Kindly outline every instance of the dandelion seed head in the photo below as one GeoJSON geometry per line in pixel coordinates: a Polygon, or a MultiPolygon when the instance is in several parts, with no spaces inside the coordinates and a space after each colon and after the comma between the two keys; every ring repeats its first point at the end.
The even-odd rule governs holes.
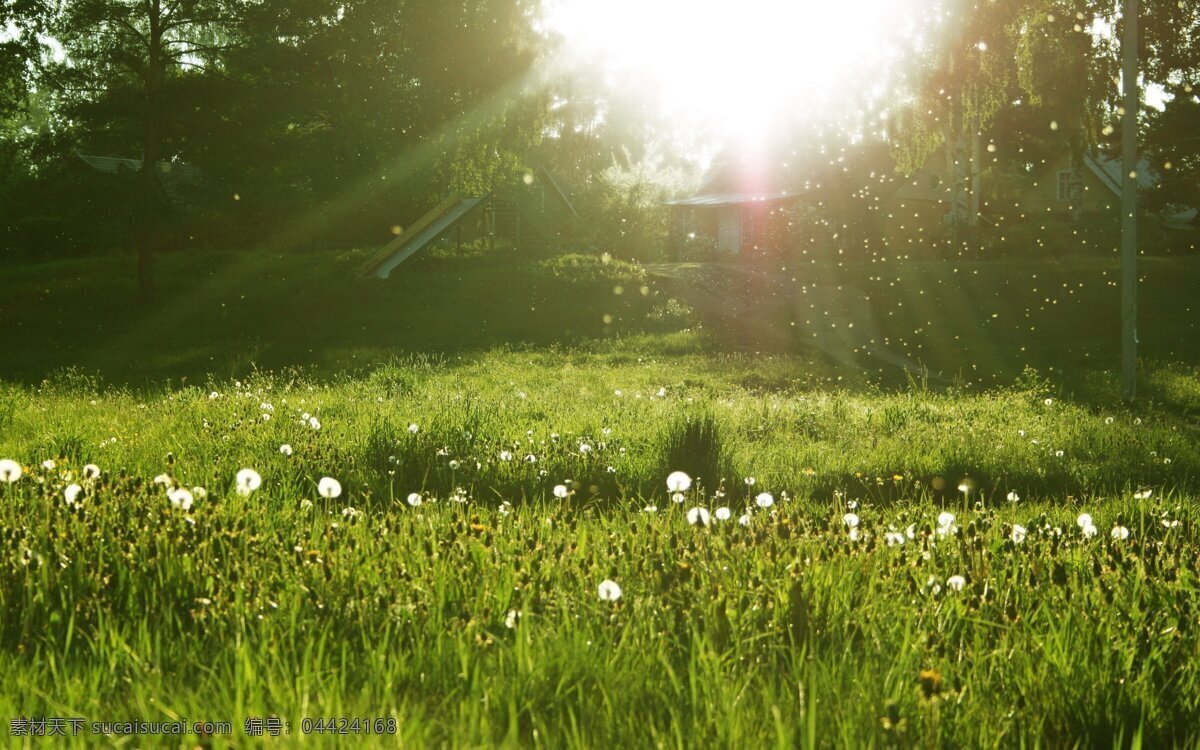
{"type": "Polygon", "coordinates": [[[0,481],[7,483],[12,483],[18,480],[22,476],[23,470],[20,464],[10,459],[0,459],[0,481]]]}
{"type": "Polygon", "coordinates": [[[171,506],[184,511],[190,510],[193,504],[194,496],[189,490],[182,488],[177,488],[172,490],[168,494],[168,498],[171,506]]]}
{"type": "Polygon", "coordinates": [[[260,487],[262,483],[262,478],[256,471],[250,468],[243,468],[236,474],[236,489],[238,493],[243,496],[247,496],[260,487]]]}
{"type": "Polygon", "coordinates": [[[339,497],[342,492],[342,487],[339,481],[331,477],[325,476],[318,483],[318,492],[324,499],[331,499],[339,497]]]}
{"type": "Polygon", "coordinates": [[[622,589],[616,582],[610,579],[606,579],[599,584],[598,589],[598,596],[601,601],[610,602],[616,602],[622,597],[622,589]]]}
{"type": "Polygon", "coordinates": [[[682,471],[674,471],[666,478],[666,484],[669,491],[673,493],[680,493],[688,491],[692,484],[692,479],[688,474],[682,471]]]}
{"type": "Polygon", "coordinates": [[[79,496],[82,492],[82,488],[80,484],[73,483],[64,488],[64,498],[68,507],[74,507],[76,504],[79,496]]]}

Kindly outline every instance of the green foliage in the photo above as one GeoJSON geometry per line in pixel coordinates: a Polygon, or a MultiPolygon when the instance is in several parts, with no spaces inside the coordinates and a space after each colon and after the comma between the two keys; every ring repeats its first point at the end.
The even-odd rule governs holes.
{"type": "Polygon", "coordinates": [[[662,452],[665,458],[663,465],[678,471],[683,471],[704,487],[714,491],[720,488],[733,486],[739,479],[734,473],[731,452],[726,448],[721,425],[716,415],[710,412],[684,413],[672,421],[665,427],[662,452]]]}
{"type": "MultiPolygon", "coordinates": [[[[1122,415],[1116,425],[1069,402],[1044,404],[1046,380],[1028,379],[1010,393],[967,395],[893,394],[861,399],[817,392],[765,400],[711,380],[656,399],[580,397],[581,382],[635,388],[636,368],[578,370],[565,381],[551,356],[533,365],[543,376],[518,399],[506,381],[533,372],[524,354],[468,365],[397,364],[382,375],[327,385],[270,376],[156,393],[33,392],[0,440],[0,456],[21,459],[26,477],[0,487],[0,644],[0,709],[41,716],[65,701],[91,721],[153,702],[176,714],[232,720],[237,738],[246,715],[392,717],[405,744],[463,746],[541,741],[561,747],[630,746],[668,740],[667,725],[706,745],[769,746],[802,731],[818,746],[948,743],[1098,744],[1137,730],[1154,746],[1194,745],[1200,686],[1197,664],[1195,479],[1200,457],[1165,409],[1122,415]],[[668,470],[718,471],[730,455],[759,479],[753,489],[693,485],[680,505],[666,499],[663,481],[668,470]],[[993,488],[981,478],[967,495],[917,471],[945,455],[967,466],[1015,469],[993,488]],[[1054,458],[1005,443],[1018,424],[1049,444],[1066,446],[1084,492],[1051,489],[1054,458]],[[1109,460],[1166,448],[1183,471],[1158,464],[1111,466],[1109,460]],[[690,526],[687,510],[730,506],[731,519],[690,526]],[[454,480],[409,504],[427,467],[454,480]],[[234,473],[255,467],[264,484],[246,497],[235,491],[234,473]],[[538,455],[537,464],[504,460],[497,449],[518,445],[538,455]],[[323,475],[340,479],[342,495],[323,499],[315,487],[323,475]],[[600,602],[596,587],[607,578],[621,584],[619,601],[600,602]],[[1137,499],[1123,481],[1145,478],[1155,492],[1137,499]],[[504,493],[485,492],[480,477],[508,476],[504,493]],[[320,429],[297,423],[301,409],[320,415],[320,429]],[[173,507],[169,492],[189,491],[191,508],[173,507]],[[1078,513],[1091,514],[1097,536],[1085,537],[1078,513]],[[885,439],[871,416],[890,412],[885,439]],[[752,498],[773,492],[776,504],[762,509],[752,498]],[[580,453],[577,441],[593,434],[593,453],[580,453]],[[101,475],[85,476],[84,460],[99,463],[101,475]],[[645,490],[620,492],[642,475],[645,490]],[[871,462],[893,467],[877,480],[871,462]]],[[[368,745],[395,743],[387,736],[360,738],[368,745]]]]}
{"type": "MultiPolygon", "coordinates": [[[[96,260],[10,265],[0,283],[0,313],[28,344],[0,359],[0,458],[20,461],[23,477],[0,488],[0,713],[109,719],[147,711],[232,721],[237,745],[246,716],[368,716],[394,720],[397,736],[360,736],[363,746],[704,747],[1093,746],[1136,734],[1153,747],[1195,746],[1200,701],[1198,527],[1200,382],[1188,310],[1197,270],[1193,258],[1145,258],[1146,321],[1146,353],[1186,364],[1145,364],[1142,402],[1120,405],[1118,383],[1090,363],[1109,356],[1076,340],[1110,306],[1107,259],[935,263],[808,263],[795,289],[728,266],[646,267],[583,255],[473,269],[431,262],[381,284],[352,278],[359,254],[198,254],[163,264],[180,293],[159,319],[120,316],[127,290],[96,260]],[[840,312],[825,292],[861,286],[878,315],[871,336],[907,344],[928,363],[971,362],[1005,375],[1004,387],[948,386],[943,379],[895,389],[853,381],[872,360],[826,361],[808,342],[831,331],[809,310],[840,312]],[[663,299],[691,309],[688,320],[646,322],[663,299]],[[665,478],[683,469],[695,480],[679,504],[668,495],[665,478]],[[249,466],[264,480],[251,494],[238,493],[236,473],[249,466]],[[603,580],[620,584],[620,600],[600,601],[603,580]],[[695,335],[696,317],[729,337],[695,335]],[[337,497],[319,494],[322,477],[341,483],[337,497]],[[87,367],[41,377],[65,359],[87,367]],[[795,341],[765,338],[796,323],[795,341]],[[1092,515],[1094,537],[1077,520],[1092,515]]],[[[344,736],[308,734],[311,745],[341,746],[344,736]]]]}
{"type": "MultiPolygon", "coordinates": [[[[557,256],[538,262],[538,269],[559,279],[590,284],[600,282],[622,283],[635,285],[646,281],[646,273],[643,267],[635,262],[617,259],[606,255],[597,256],[588,254],[572,253],[557,256]]],[[[637,292],[636,288],[630,288],[631,293],[637,292]]]]}
{"type": "Polygon", "coordinates": [[[1200,207],[1200,92],[1193,86],[1179,86],[1174,89],[1172,100],[1168,102],[1162,112],[1152,112],[1148,119],[1145,138],[1145,147],[1160,182],[1154,189],[1142,192],[1148,207],[1153,210],[1178,211],[1181,207],[1200,207]]]}

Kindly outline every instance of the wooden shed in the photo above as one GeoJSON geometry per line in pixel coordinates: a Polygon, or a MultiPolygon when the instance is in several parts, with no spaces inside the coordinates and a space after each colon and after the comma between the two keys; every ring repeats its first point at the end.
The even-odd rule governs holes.
{"type": "Polygon", "coordinates": [[[769,257],[781,251],[789,238],[789,211],[807,190],[807,185],[795,181],[784,167],[769,169],[743,161],[724,160],[715,167],[695,194],[663,202],[671,209],[671,244],[677,255],[682,255],[689,246],[704,245],[720,257],[745,259],[769,257]]]}

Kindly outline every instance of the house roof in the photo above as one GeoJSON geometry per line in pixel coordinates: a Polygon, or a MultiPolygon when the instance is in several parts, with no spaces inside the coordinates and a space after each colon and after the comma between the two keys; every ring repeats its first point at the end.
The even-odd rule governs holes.
{"type": "Polygon", "coordinates": [[[557,194],[570,213],[576,218],[580,218],[579,214],[570,198],[559,182],[545,166],[539,166],[536,171],[552,188],[557,194]]]}
{"type": "MultiPolygon", "coordinates": [[[[159,161],[157,165],[160,177],[159,181],[168,198],[177,203],[196,203],[213,193],[217,183],[201,168],[187,164],[173,162],[159,161]]],[[[77,154],[78,158],[98,172],[115,175],[131,175],[141,171],[143,160],[113,157],[77,154]]]]}
{"type": "Polygon", "coordinates": [[[768,193],[721,193],[703,194],[685,198],[664,201],[664,205],[675,206],[711,206],[730,205],[781,200],[798,196],[801,192],[783,191],[768,193]]]}
{"type": "Polygon", "coordinates": [[[700,188],[693,195],[664,201],[665,206],[712,206],[731,205],[782,200],[800,196],[809,190],[810,184],[788,163],[746,158],[738,159],[727,155],[716,163],[709,172],[700,188]]]}
{"type": "MultiPolygon", "coordinates": [[[[1098,154],[1088,154],[1084,155],[1084,165],[1097,176],[1114,195],[1120,196],[1122,188],[1122,160],[1118,158],[1111,158],[1098,154]]],[[[1137,164],[1136,170],[1137,176],[1136,180],[1138,189],[1145,189],[1154,187],[1158,181],[1152,170],[1148,158],[1142,157],[1137,164]]]]}

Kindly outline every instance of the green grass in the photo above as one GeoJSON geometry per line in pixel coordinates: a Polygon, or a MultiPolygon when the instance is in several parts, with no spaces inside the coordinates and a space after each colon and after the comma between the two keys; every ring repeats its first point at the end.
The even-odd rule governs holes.
{"type": "MultiPolygon", "coordinates": [[[[1122,406],[1111,374],[1089,365],[1116,350],[1084,327],[1112,302],[1111,264],[1088,258],[1069,262],[816,266],[796,282],[709,266],[635,267],[580,258],[467,267],[434,261],[383,285],[351,279],[356,256],[164,256],[163,301],[158,311],[140,311],[101,260],[15,268],[0,281],[0,312],[18,342],[0,362],[0,457],[21,461],[25,476],[0,488],[0,715],[234,722],[233,736],[139,739],[129,744],[248,746],[242,719],[277,714],[292,726],[287,745],[344,746],[346,737],[302,735],[303,717],[355,716],[388,718],[407,747],[1192,747],[1200,743],[1200,502],[1200,376],[1190,290],[1200,266],[1190,258],[1147,262],[1146,361],[1141,401],[1122,406]],[[1000,294],[1032,277],[1085,283],[1071,291],[1000,294]],[[696,480],[679,504],[667,492],[666,475],[683,468],[696,480]],[[264,484],[247,497],[236,492],[235,474],[245,466],[260,472],[264,484]],[[171,506],[167,487],[205,488],[189,511],[171,506]],[[730,508],[729,520],[690,526],[690,508],[730,508]],[[832,292],[840,282],[871,298],[866,314],[832,292]],[[596,590],[606,578],[620,583],[622,598],[605,603],[596,590]],[[341,496],[321,498],[316,483],[327,475],[341,482],[341,496]],[[1098,533],[1087,539],[1075,518],[1091,513],[1098,533]],[[954,532],[938,533],[941,512],[954,513],[954,532]],[[845,513],[861,519],[853,539],[845,513]],[[78,483],[77,507],[63,494],[78,483]]],[[[356,740],[356,744],[396,746],[394,737],[356,740]]]]}

